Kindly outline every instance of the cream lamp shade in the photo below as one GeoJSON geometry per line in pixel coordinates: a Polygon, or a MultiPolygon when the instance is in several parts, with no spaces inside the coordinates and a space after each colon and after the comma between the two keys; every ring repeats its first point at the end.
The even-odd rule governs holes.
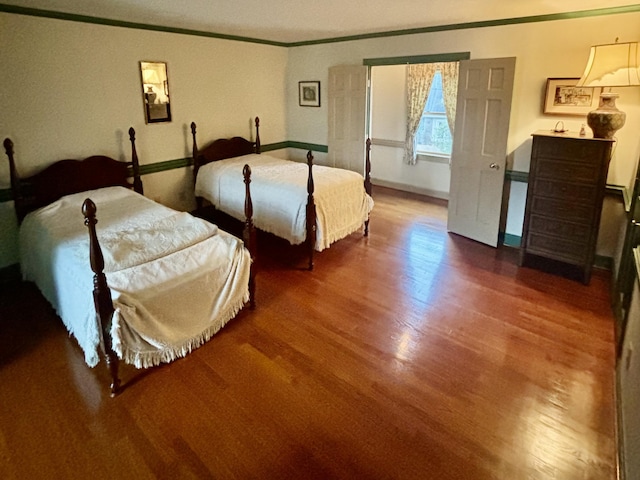
{"type": "Polygon", "coordinates": [[[156,71],[152,69],[147,69],[143,71],[143,79],[144,83],[151,84],[157,84],[161,83],[161,82],[158,75],[156,71]]]}
{"type": "Polygon", "coordinates": [[[626,43],[620,43],[591,46],[590,55],[584,72],[576,86],[599,87],[607,87],[640,86],[640,67],[638,55],[638,42],[630,42],[626,43]]]}
{"type": "MultiPolygon", "coordinates": [[[[640,65],[638,59],[638,42],[627,42],[592,46],[589,58],[583,74],[575,86],[579,87],[616,87],[640,86],[640,65]]],[[[624,124],[626,120],[626,114],[618,109],[614,103],[619,94],[611,92],[609,88],[608,92],[601,91],[598,109],[587,114],[587,123],[592,130],[595,138],[602,138],[613,139],[616,133],[624,124]]]]}

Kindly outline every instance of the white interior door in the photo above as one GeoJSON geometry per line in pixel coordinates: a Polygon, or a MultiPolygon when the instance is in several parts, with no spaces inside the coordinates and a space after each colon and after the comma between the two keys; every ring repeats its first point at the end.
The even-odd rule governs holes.
{"type": "Polygon", "coordinates": [[[364,66],[357,66],[345,65],[329,67],[328,109],[329,115],[328,148],[328,157],[329,165],[350,170],[364,174],[366,116],[367,80],[368,67],[364,66]]]}
{"type": "Polygon", "coordinates": [[[495,59],[466,60],[460,62],[456,115],[451,163],[451,179],[448,215],[448,231],[461,235],[495,247],[498,239],[507,149],[507,142],[516,58],[495,59]]]}

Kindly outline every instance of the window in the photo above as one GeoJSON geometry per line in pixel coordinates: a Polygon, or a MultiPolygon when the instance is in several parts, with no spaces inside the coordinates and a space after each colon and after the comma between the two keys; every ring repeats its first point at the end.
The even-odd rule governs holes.
{"type": "Polygon", "coordinates": [[[450,156],[452,149],[452,138],[447,119],[442,91],[442,77],[440,72],[436,72],[433,78],[432,83],[428,97],[416,135],[417,153],[422,154],[438,156],[450,156]]]}

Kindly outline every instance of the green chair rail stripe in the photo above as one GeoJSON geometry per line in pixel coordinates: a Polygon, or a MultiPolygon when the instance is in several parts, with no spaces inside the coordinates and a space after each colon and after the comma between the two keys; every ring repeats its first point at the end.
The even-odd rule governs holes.
{"type": "MultiPolygon", "coordinates": [[[[193,165],[193,161],[192,157],[183,158],[140,165],[140,174],[145,175],[183,168],[189,167],[193,165]]],[[[261,151],[265,152],[289,148],[301,148],[307,150],[311,150],[319,152],[327,152],[328,148],[323,145],[319,145],[300,142],[284,141],[270,144],[265,144],[261,146],[261,151]]],[[[14,198],[10,188],[0,189],[0,203],[10,201],[14,198]]]]}
{"type": "MultiPolygon", "coordinates": [[[[140,175],[146,175],[171,170],[189,167],[194,163],[191,157],[140,165],[140,175]]],[[[278,150],[288,148],[292,148],[304,150],[310,150],[314,152],[328,153],[328,146],[325,145],[294,141],[284,141],[275,143],[267,144],[261,146],[261,151],[265,152],[278,150]]],[[[619,185],[607,184],[607,194],[622,195],[627,211],[630,203],[629,193],[627,187],[619,185]]],[[[528,172],[511,170],[505,170],[505,179],[509,181],[516,182],[528,183],[528,172]]],[[[11,201],[13,197],[10,188],[0,189],[0,203],[4,202],[11,201]]]]}
{"type": "Polygon", "coordinates": [[[290,142],[286,141],[282,142],[276,143],[271,144],[263,145],[261,145],[261,152],[272,151],[281,149],[288,148],[290,142]]]}
{"type": "Polygon", "coordinates": [[[512,181],[526,183],[528,183],[528,172],[511,170],[506,170],[505,173],[505,179],[512,181]]]}
{"type": "Polygon", "coordinates": [[[193,159],[190,157],[186,158],[178,159],[148,164],[140,165],[140,174],[145,175],[164,171],[187,167],[193,165],[193,159]]]}
{"type": "Polygon", "coordinates": [[[397,36],[499,26],[550,21],[640,12],[640,4],[595,9],[571,12],[511,18],[424,27],[321,39],[296,42],[282,42],[204,31],[125,21],[32,8],[4,4],[0,4],[0,12],[56,19],[135,29],[156,31],[262,44],[283,47],[295,47],[360,40],[397,36]]]}
{"type": "Polygon", "coordinates": [[[305,150],[309,150],[317,152],[328,153],[328,146],[324,145],[316,144],[302,142],[292,141],[287,142],[289,148],[293,148],[305,150]]]}

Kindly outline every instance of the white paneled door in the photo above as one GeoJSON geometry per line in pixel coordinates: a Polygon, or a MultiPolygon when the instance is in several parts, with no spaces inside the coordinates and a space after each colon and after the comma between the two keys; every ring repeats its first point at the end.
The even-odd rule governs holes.
{"type": "Polygon", "coordinates": [[[515,58],[467,60],[460,62],[456,115],[451,163],[451,179],[448,215],[448,231],[455,233],[495,247],[498,242],[509,124],[515,65],[515,58]]]}
{"type": "Polygon", "coordinates": [[[367,84],[367,76],[368,68],[364,66],[341,65],[329,68],[328,110],[329,118],[328,141],[328,157],[329,165],[350,170],[364,174],[367,84]]]}

